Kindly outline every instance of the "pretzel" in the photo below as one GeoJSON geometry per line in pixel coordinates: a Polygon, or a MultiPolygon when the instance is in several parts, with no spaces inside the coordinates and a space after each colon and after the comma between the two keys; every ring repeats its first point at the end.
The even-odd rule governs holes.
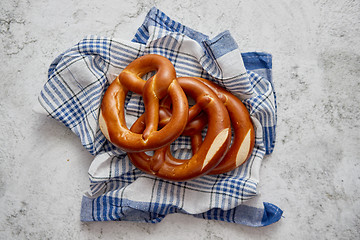
{"type": "MultiPolygon", "coordinates": [[[[253,149],[255,140],[254,137],[254,131],[250,116],[246,108],[240,100],[232,94],[214,83],[208,80],[201,78],[195,78],[203,83],[216,93],[218,97],[222,100],[229,113],[234,133],[234,138],[230,148],[223,159],[214,169],[209,172],[209,174],[221,174],[233,170],[243,164],[249,157],[253,149]]],[[[193,155],[197,152],[202,142],[201,130],[206,126],[206,119],[201,119],[201,121],[195,122],[193,121],[188,124],[185,129],[190,129],[190,126],[192,126],[191,130],[184,131],[182,135],[187,136],[191,136],[191,143],[193,155]]],[[[168,110],[171,103],[169,98],[164,98],[161,105],[167,109],[167,118],[161,121],[166,122],[171,116],[171,112],[168,110]]],[[[190,113],[191,108],[189,111],[189,119],[195,117],[193,116],[199,112],[194,110],[190,113]]]]}
{"type": "MultiPolygon", "coordinates": [[[[153,156],[149,156],[144,152],[132,153],[128,153],[129,158],[135,166],[143,171],[161,178],[174,181],[183,181],[192,179],[203,175],[207,173],[217,165],[222,159],[228,149],[231,139],[231,125],[228,113],[224,105],[214,92],[204,84],[194,78],[186,77],[180,77],[178,81],[183,90],[196,101],[194,109],[200,108],[208,115],[208,130],[204,140],[195,153],[190,159],[177,159],[172,156],[169,145],[155,151],[153,156]]],[[[144,121],[145,117],[143,114],[132,126],[131,130],[140,134],[145,128],[146,122],[144,121]]],[[[172,115],[171,120],[173,119],[174,115],[172,115]]]]}
{"type": "MultiPolygon", "coordinates": [[[[214,91],[223,102],[229,114],[231,121],[232,126],[234,133],[234,137],[230,148],[221,162],[213,169],[208,174],[219,174],[231,171],[243,164],[247,160],[251,154],[255,143],[254,130],[250,115],[247,109],[239,99],[232,94],[222,88],[214,83],[202,78],[196,78],[207,86],[214,91]]],[[[196,139],[197,143],[193,143],[192,145],[196,144],[200,144],[199,139],[196,139]]]]}
{"type": "Polygon", "coordinates": [[[109,86],[103,97],[99,118],[99,124],[101,130],[107,139],[119,148],[127,152],[134,152],[155,150],[171,143],[182,133],[186,125],[188,117],[188,104],[186,96],[176,79],[176,73],[173,65],[168,59],[162,56],[153,54],[149,54],[141,57],[130,63],[109,86]],[[126,124],[124,106],[128,90],[142,95],[145,107],[145,119],[146,127],[142,134],[136,133],[129,130],[126,124]],[[168,123],[160,130],[158,130],[159,112],[159,100],[165,97],[168,93],[172,102],[172,112],[173,116],[168,123]],[[157,71],[155,75],[146,81],[141,78],[146,74],[153,71],[157,71]]]}

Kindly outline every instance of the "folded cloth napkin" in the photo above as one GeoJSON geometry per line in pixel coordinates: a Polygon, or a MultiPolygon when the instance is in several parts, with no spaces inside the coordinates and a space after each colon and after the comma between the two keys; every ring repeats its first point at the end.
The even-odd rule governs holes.
{"type": "MultiPolygon", "coordinates": [[[[82,198],[81,221],[99,221],[116,220],[158,223],[169,213],[179,213],[190,214],[199,218],[220,220],[254,226],[266,226],[281,219],[282,210],[273,204],[259,202],[256,197],[260,166],[264,155],[272,152],[275,140],[276,112],[275,94],[271,77],[272,59],[270,54],[257,52],[241,53],[236,43],[227,30],[212,39],[173,20],[155,7],[149,11],[144,22],[138,29],[132,41],[127,41],[96,36],[89,36],[56,58],[49,68],[48,79],[39,96],[39,102],[49,115],[69,127],[80,139],[84,147],[95,156],[89,170],[90,188],[82,198]],[[118,149],[105,139],[98,125],[98,118],[102,97],[107,87],[124,68],[135,59],[146,54],[159,54],[168,58],[174,65],[178,76],[197,76],[212,80],[240,98],[249,110],[256,132],[255,147],[250,158],[244,165],[229,173],[218,175],[207,175],[194,180],[183,182],[166,181],[144,173],[133,166],[124,152],[118,149]]],[[[126,100],[127,123],[131,124],[145,110],[141,96],[131,92],[126,100]]],[[[172,146],[175,157],[186,158],[191,156],[189,138],[181,137],[172,146]]]]}

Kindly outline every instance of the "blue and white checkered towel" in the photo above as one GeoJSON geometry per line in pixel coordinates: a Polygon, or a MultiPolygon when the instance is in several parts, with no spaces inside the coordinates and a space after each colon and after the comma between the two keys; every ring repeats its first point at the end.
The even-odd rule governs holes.
{"type": "MultiPolygon", "coordinates": [[[[56,58],[49,68],[48,79],[39,96],[39,101],[49,116],[53,117],[67,126],[80,138],[84,147],[95,156],[89,170],[90,189],[82,198],[81,221],[98,221],[115,220],[159,223],[167,214],[174,213],[190,214],[198,218],[213,219],[244,224],[251,226],[266,226],[281,219],[282,210],[270,203],[259,203],[256,197],[260,166],[264,155],[272,152],[275,140],[276,112],[275,94],[271,77],[272,59],[271,54],[254,52],[240,53],[238,46],[227,30],[212,39],[173,20],[157,9],[152,7],[132,41],[127,41],[95,36],[89,36],[56,58]],[[207,176],[185,182],[175,182],[167,181],[145,174],[133,166],[125,153],[115,147],[105,139],[98,125],[98,118],[102,97],[107,87],[128,64],[140,56],[150,53],[164,55],[174,64],[178,76],[197,76],[212,80],[230,91],[241,99],[250,112],[256,131],[255,147],[249,160],[239,168],[226,174],[207,176]]],[[[130,124],[145,110],[141,97],[136,94],[129,94],[126,102],[127,120],[130,124]]],[[[176,141],[172,147],[176,157],[187,157],[191,155],[189,139],[184,137],[176,141]]]]}

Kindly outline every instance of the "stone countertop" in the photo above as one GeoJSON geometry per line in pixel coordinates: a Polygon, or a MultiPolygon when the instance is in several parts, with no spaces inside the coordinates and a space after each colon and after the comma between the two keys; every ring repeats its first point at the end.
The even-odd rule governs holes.
{"type": "Polygon", "coordinates": [[[238,239],[355,239],[360,237],[360,159],[359,105],[360,43],[360,2],[348,0],[335,1],[227,1],[223,3],[216,1],[126,1],[105,0],[92,4],[87,1],[9,0],[0,2],[0,54],[2,61],[0,65],[0,133],[0,239],[238,239]],[[277,223],[263,228],[254,228],[217,221],[208,221],[181,214],[170,215],[157,225],[125,222],[80,223],[81,196],[89,186],[87,171],[93,158],[81,145],[78,138],[64,126],[33,111],[39,92],[46,80],[49,65],[55,57],[87,35],[93,34],[130,40],[151,6],[156,6],[175,20],[212,37],[225,30],[229,30],[243,51],[265,51],[273,54],[273,74],[278,105],[278,117],[277,140],[275,151],[264,159],[261,170],[259,189],[262,200],[273,203],[284,210],[284,217],[277,223]]]}

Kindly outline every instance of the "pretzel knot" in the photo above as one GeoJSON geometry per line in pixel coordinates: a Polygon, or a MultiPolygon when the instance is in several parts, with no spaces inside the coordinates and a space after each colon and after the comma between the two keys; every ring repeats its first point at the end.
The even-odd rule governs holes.
{"type": "Polygon", "coordinates": [[[134,152],[155,150],[169,144],[179,137],[186,125],[188,117],[188,104],[186,96],[176,79],[176,72],[171,62],[165,57],[158,55],[149,54],[141,57],[130,63],[110,85],[103,96],[99,118],[99,125],[101,130],[107,139],[119,148],[127,152],[134,152]],[[142,95],[145,107],[145,116],[146,128],[143,133],[139,134],[129,130],[126,124],[124,106],[128,90],[142,95]],[[158,131],[159,111],[159,101],[168,94],[170,96],[173,106],[173,116],[167,125],[158,131]],[[156,74],[153,77],[146,81],[142,79],[145,74],[156,70],[156,74]]]}

